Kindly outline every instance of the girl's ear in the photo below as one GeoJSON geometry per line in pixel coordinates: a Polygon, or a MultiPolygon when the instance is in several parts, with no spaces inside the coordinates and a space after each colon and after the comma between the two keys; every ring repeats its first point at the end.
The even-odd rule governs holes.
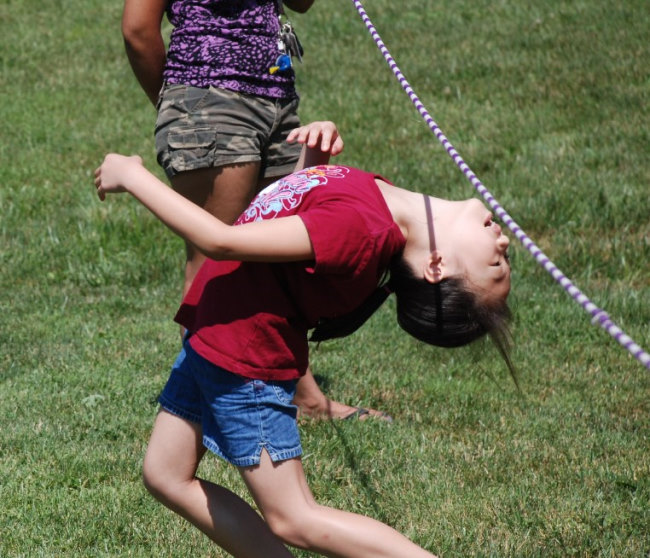
{"type": "Polygon", "coordinates": [[[424,271],[424,276],[426,280],[433,284],[438,283],[445,277],[445,264],[442,255],[438,250],[433,250],[429,256],[424,271]]]}

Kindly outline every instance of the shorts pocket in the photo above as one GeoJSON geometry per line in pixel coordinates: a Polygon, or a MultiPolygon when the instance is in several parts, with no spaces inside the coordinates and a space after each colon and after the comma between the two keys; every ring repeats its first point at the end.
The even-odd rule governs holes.
{"type": "Polygon", "coordinates": [[[167,140],[169,159],[169,166],[176,173],[210,166],[214,157],[214,152],[216,144],[216,134],[213,128],[206,127],[183,130],[174,130],[169,132],[167,140]]]}
{"type": "Polygon", "coordinates": [[[271,385],[278,399],[282,404],[287,405],[292,405],[296,390],[296,381],[276,381],[268,384],[271,385]]]}
{"type": "Polygon", "coordinates": [[[210,94],[210,88],[200,88],[189,86],[183,86],[184,90],[183,103],[186,114],[191,115],[201,112],[205,106],[209,102],[210,94]]]}

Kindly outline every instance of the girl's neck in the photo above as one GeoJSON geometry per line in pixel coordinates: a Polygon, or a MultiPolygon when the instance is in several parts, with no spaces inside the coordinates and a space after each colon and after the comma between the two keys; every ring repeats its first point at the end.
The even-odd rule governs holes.
{"type": "MultiPolygon", "coordinates": [[[[407,240],[412,239],[414,233],[424,226],[427,227],[427,217],[423,194],[410,191],[387,183],[380,180],[376,180],[378,187],[393,218],[407,240]]],[[[441,201],[443,205],[445,201],[433,197],[429,197],[433,212],[434,218],[441,209],[441,201]]]]}
{"type": "Polygon", "coordinates": [[[404,257],[409,261],[413,262],[428,258],[431,253],[431,234],[435,234],[435,239],[438,251],[446,241],[446,226],[453,222],[462,207],[462,202],[452,201],[429,196],[432,223],[429,222],[425,200],[423,194],[397,187],[382,181],[376,181],[395,222],[399,227],[406,240],[406,245],[404,249],[404,257]]]}
{"type": "MultiPolygon", "coordinates": [[[[427,225],[427,217],[423,194],[404,189],[387,183],[380,180],[376,180],[377,185],[392,215],[395,222],[400,228],[406,239],[415,230],[427,225]]],[[[436,226],[439,227],[453,220],[467,200],[455,201],[429,196],[432,210],[432,217],[436,226]]]]}
{"type": "MultiPolygon", "coordinates": [[[[430,251],[429,234],[430,226],[427,220],[427,213],[423,195],[400,188],[378,180],[377,185],[392,216],[394,221],[400,229],[406,241],[403,257],[412,264],[426,258],[430,251]]],[[[436,198],[430,198],[433,212],[435,217],[438,204],[436,198]]]]}

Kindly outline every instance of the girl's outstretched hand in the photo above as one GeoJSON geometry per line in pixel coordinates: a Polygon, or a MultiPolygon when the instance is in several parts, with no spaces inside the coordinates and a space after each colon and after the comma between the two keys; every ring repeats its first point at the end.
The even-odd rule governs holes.
{"type": "Polygon", "coordinates": [[[127,184],[132,177],[140,171],[144,170],[141,157],[137,156],[125,156],[117,154],[107,154],[101,166],[96,169],[94,174],[95,178],[94,182],[99,199],[104,201],[107,193],[120,193],[128,191],[127,184]]]}
{"type": "Polygon", "coordinates": [[[319,148],[321,152],[334,156],[342,152],[344,144],[335,124],[330,121],[317,121],[305,125],[295,129],[290,132],[286,141],[290,143],[297,142],[313,149],[319,148]]]}

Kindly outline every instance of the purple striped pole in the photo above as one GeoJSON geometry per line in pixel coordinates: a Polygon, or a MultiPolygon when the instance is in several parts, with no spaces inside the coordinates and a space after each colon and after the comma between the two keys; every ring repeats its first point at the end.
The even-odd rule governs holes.
{"type": "Polygon", "coordinates": [[[496,200],[465,162],[435,122],[419,99],[402,73],[377,32],[359,0],[352,0],[360,16],[392,71],[422,117],[453,160],[473,186],[482,196],[500,219],[506,224],[513,233],[540,264],[592,318],[592,324],[599,325],[604,329],[622,346],[626,349],[643,365],[650,370],[650,355],[645,351],[619,327],[614,323],[606,312],[598,307],[571,282],[528,236],[496,200]]]}

